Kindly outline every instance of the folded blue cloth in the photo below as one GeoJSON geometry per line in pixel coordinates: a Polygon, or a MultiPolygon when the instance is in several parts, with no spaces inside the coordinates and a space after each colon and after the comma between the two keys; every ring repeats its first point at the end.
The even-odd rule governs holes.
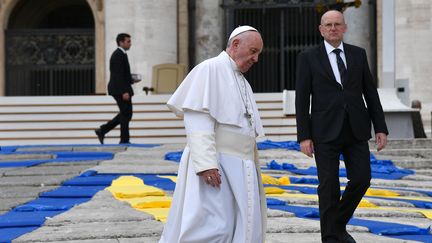
{"type": "Polygon", "coordinates": [[[42,163],[63,162],[75,162],[79,161],[98,160],[111,160],[113,157],[113,153],[109,152],[52,152],[53,155],[55,155],[55,158],[49,159],[23,160],[25,161],[0,161],[0,168],[15,167],[25,167],[34,166],[42,163]]]}
{"type": "Polygon", "coordinates": [[[27,227],[16,227],[0,228],[0,243],[11,243],[12,241],[13,240],[25,234],[33,231],[39,228],[34,226],[29,226],[27,227]]]}
{"type": "Polygon", "coordinates": [[[318,179],[316,178],[308,178],[302,177],[298,178],[294,177],[291,177],[289,178],[291,183],[298,184],[311,184],[318,185],[319,183],[318,179]]]}
{"type": "MultiPolygon", "coordinates": [[[[414,171],[407,169],[400,169],[395,166],[390,161],[386,161],[376,161],[376,164],[371,164],[372,178],[383,179],[390,179],[388,180],[400,179],[408,175],[414,174],[414,171]]],[[[269,163],[267,163],[267,168],[275,170],[286,170],[296,174],[305,175],[312,175],[317,176],[317,167],[311,167],[304,169],[299,169],[292,164],[286,163],[281,164],[273,160],[269,163]]],[[[342,178],[347,176],[345,167],[339,170],[339,174],[342,178]]]]}
{"type": "Polygon", "coordinates": [[[106,188],[104,187],[106,186],[62,186],[60,187],[50,191],[45,192],[40,195],[40,197],[49,198],[59,198],[57,199],[65,198],[69,198],[67,199],[74,198],[89,198],[93,197],[96,193],[106,188]]]}
{"type": "Polygon", "coordinates": [[[0,228],[18,227],[41,226],[45,221],[49,217],[53,217],[65,211],[26,211],[22,212],[18,211],[10,211],[0,216],[0,228]]]}
{"type": "MultiPolygon", "coordinates": [[[[164,178],[159,177],[158,175],[146,174],[141,174],[143,175],[138,174],[137,177],[142,179],[144,182],[144,184],[160,188],[161,189],[170,191],[174,191],[175,187],[176,184],[170,179],[164,178]]],[[[168,174],[171,175],[176,175],[174,174],[168,174]]]]}
{"type": "Polygon", "coordinates": [[[300,151],[300,145],[295,141],[278,141],[264,140],[266,141],[258,142],[257,145],[258,150],[275,149],[283,149],[300,151]]]}
{"type": "Polygon", "coordinates": [[[166,154],[165,155],[164,159],[167,160],[171,161],[180,162],[183,151],[178,151],[176,152],[170,152],[166,154]]]}
{"type": "Polygon", "coordinates": [[[110,186],[113,180],[117,179],[122,174],[96,174],[98,175],[83,177],[79,176],[66,181],[62,184],[65,186],[110,186]]]}
{"type": "Polygon", "coordinates": [[[90,200],[90,198],[39,198],[21,205],[14,208],[13,211],[18,212],[26,212],[47,211],[64,211],[69,209],[75,206],[76,205],[86,202],[90,200]]]}

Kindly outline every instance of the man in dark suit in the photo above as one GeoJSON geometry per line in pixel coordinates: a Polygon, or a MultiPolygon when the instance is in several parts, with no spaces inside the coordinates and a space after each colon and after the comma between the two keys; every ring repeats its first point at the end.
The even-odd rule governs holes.
{"type": "Polygon", "coordinates": [[[314,154],[317,167],[319,183],[318,190],[321,232],[322,242],[356,242],[346,231],[346,225],[352,216],[359,202],[370,185],[371,174],[368,141],[371,137],[371,122],[373,123],[378,152],[386,146],[388,133],[380,100],[368,64],[365,50],[342,42],[346,27],[342,12],[332,10],[325,13],[322,17],[319,30],[324,39],[323,43],[316,47],[307,50],[299,54],[296,78],[296,114],[298,139],[303,153],[310,157],[314,154]],[[339,176],[339,157],[342,153],[347,173],[348,183],[342,196],[340,191],[339,176]],[[311,113],[308,112],[311,104],[311,113]]]}
{"type": "Polygon", "coordinates": [[[133,91],[132,87],[133,81],[130,70],[130,67],[126,51],[130,49],[131,45],[131,37],[129,34],[121,33],[117,36],[116,40],[118,47],[113,53],[110,59],[110,78],[108,86],[108,92],[115,100],[119,108],[119,113],[112,119],[95,131],[101,144],[103,144],[105,135],[119,124],[121,132],[120,139],[120,143],[130,143],[129,138],[129,123],[132,117],[132,101],[133,91]]]}

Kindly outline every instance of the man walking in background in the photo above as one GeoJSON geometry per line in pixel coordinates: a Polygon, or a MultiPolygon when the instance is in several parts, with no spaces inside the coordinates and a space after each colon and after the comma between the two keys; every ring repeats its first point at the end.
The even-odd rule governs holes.
{"type": "Polygon", "coordinates": [[[129,128],[129,123],[132,117],[132,101],[133,91],[132,87],[133,81],[130,70],[130,67],[126,51],[130,49],[131,45],[131,35],[124,33],[117,34],[116,40],[118,47],[113,53],[110,59],[110,80],[108,86],[108,92],[115,100],[119,108],[119,113],[112,119],[95,131],[101,144],[103,144],[106,133],[110,131],[120,124],[120,129],[121,133],[120,138],[120,143],[130,143],[129,128]]]}
{"type": "Polygon", "coordinates": [[[297,132],[302,152],[311,158],[314,152],[317,167],[319,183],[318,192],[322,243],[352,243],[356,241],[346,232],[346,225],[352,216],[356,208],[370,184],[371,177],[370,156],[368,141],[371,137],[371,122],[373,123],[378,152],[386,146],[388,133],[380,100],[371,74],[364,49],[351,45],[342,42],[346,27],[343,14],[338,11],[332,10],[327,12],[322,16],[319,30],[324,39],[323,44],[300,53],[298,60],[296,83],[296,106],[297,132]],[[339,178],[339,154],[343,154],[347,174],[348,182],[341,198],[339,178]],[[363,96],[367,105],[367,109],[364,103],[363,96]],[[309,112],[311,103],[311,114],[309,112]]]}

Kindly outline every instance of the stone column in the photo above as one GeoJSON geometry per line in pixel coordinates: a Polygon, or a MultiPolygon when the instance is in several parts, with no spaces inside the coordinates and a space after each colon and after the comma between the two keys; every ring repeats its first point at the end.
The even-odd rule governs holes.
{"type": "Polygon", "coordinates": [[[395,25],[395,5],[394,0],[382,0],[381,9],[382,41],[380,47],[382,50],[382,83],[381,87],[388,88],[395,88],[395,25]]]}
{"type": "Polygon", "coordinates": [[[188,23],[189,25],[188,18],[188,0],[178,0],[178,63],[181,64],[185,65],[187,70],[188,70],[189,64],[189,32],[188,23]]]}
{"type": "Polygon", "coordinates": [[[92,11],[95,23],[95,84],[95,94],[103,94],[107,93],[107,88],[105,74],[105,41],[105,24],[104,7],[103,0],[87,0],[87,4],[88,3],[92,11]]]}
{"type": "Polygon", "coordinates": [[[197,64],[208,58],[213,57],[217,55],[222,51],[225,46],[223,35],[223,16],[224,18],[223,10],[221,7],[221,0],[195,0],[196,7],[195,12],[195,64],[197,64]]]}
{"type": "Polygon", "coordinates": [[[2,0],[4,1],[0,1],[0,24],[1,28],[0,33],[0,96],[4,96],[6,93],[6,72],[5,68],[6,64],[5,51],[6,53],[5,46],[5,31],[7,28],[9,17],[13,9],[18,2],[20,0],[2,0]]]}
{"type": "Polygon", "coordinates": [[[371,35],[373,30],[371,28],[371,21],[373,14],[371,11],[371,7],[368,1],[362,1],[362,5],[358,8],[350,7],[346,9],[344,13],[345,19],[347,26],[347,31],[344,36],[344,40],[346,43],[355,45],[361,47],[365,49],[368,57],[368,61],[372,72],[375,73],[376,69],[375,46],[374,48],[375,39],[376,37],[371,35]]]}
{"type": "Polygon", "coordinates": [[[158,64],[167,63],[178,63],[177,57],[178,37],[178,16],[177,1],[169,0],[105,0],[105,13],[106,33],[105,37],[106,47],[106,74],[109,78],[109,60],[113,51],[116,49],[116,38],[117,34],[122,32],[130,34],[132,38],[132,45],[128,55],[132,73],[138,73],[142,75],[142,81],[133,85],[136,96],[145,93],[141,90],[144,86],[151,87],[152,75],[152,67],[158,64]]]}

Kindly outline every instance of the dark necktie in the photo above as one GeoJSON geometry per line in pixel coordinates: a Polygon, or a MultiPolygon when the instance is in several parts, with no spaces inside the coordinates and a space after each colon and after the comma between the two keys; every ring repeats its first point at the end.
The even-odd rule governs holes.
{"type": "Polygon", "coordinates": [[[340,52],[343,51],[339,49],[335,49],[332,51],[336,54],[337,64],[339,71],[341,79],[342,86],[343,85],[344,85],[346,80],[346,76],[347,70],[342,59],[340,55],[340,52]]]}

